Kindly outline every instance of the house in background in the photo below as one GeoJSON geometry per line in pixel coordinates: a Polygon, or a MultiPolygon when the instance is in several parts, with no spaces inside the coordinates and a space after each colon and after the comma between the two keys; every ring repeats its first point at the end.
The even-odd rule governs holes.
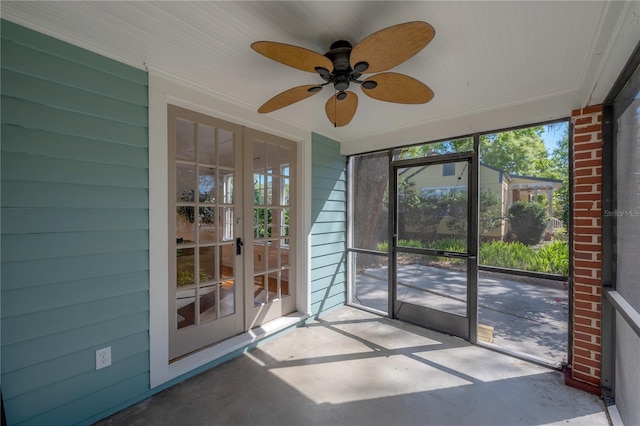
{"type": "MultiPolygon", "coordinates": [[[[527,176],[510,175],[503,170],[479,162],[479,187],[481,194],[486,191],[489,201],[496,204],[492,216],[503,220],[495,219],[501,223],[491,230],[480,230],[480,239],[505,240],[509,231],[509,224],[506,218],[510,207],[517,201],[530,202],[539,202],[539,195],[545,197],[548,217],[548,229],[560,228],[566,226],[558,219],[553,217],[553,193],[562,187],[562,181],[556,179],[527,176]]],[[[456,191],[467,191],[468,172],[466,162],[430,165],[421,167],[417,170],[409,169],[399,172],[399,176],[404,182],[409,190],[414,191],[424,197],[444,201],[456,191]]],[[[451,218],[448,214],[440,222],[435,231],[439,239],[455,235],[460,232],[447,225],[451,218]]],[[[420,232],[404,218],[399,225],[408,236],[412,235],[415,239],[420,239],[420,232]]]]}
{"type": "Polygon", "coordinates": [[[638,236],[637,221],[615,214],[614,188],[634,192],[613,178],[636,174],[638,161],[609,158],[616,143],[620,152],[634,152],[636,122],[623,115],[636,95],[640,7],[637,1],[535,2],[32,2],[3,1],[1,31],[2,153],[1,392],[8,425],[89,424],[253,348],[263,339],[291,329],[346,303],[347,156],[571,117],[573,187],[571,285],[573,303],[566,379],[569,384],[613,397],[626,424],[640,424],[636,401],[640,388],[637,325],[637,273],[623,273],[638,265],[625,257],[634,247],[625,238],[638,236]],[[361,96],[357,114],[349,126],[334,128],[324,114],[325,94],[266,116],[255,110],[274,94],[319,78],[265,59],[248,47],[256,40],[274,40],[324,52],[335,39],[358,40],[383,28],[414,20],[425,20],[436,28],[437,35],[426,49],[396,69],[427,83],[436,95],[427,105],[394,105],[361,96]],[[175,233],[180,210],[195,219],[210,217],[203,209],[217,210],[218,232],[193,226],[194,241],[179,241],[175,233]],[[196,195],[209,176],[228,176],[234,174],[232,195],[217,185],[218,197],[183,199],[181,181],[196,195]],[[192,271],[188,286],[177,287],[178,269],[192,271]],[[185,296],[194,299],[188,314],[180,304],[185,296]],[[626,234],[615,234],[615,220],[625,227],[626,234]],[[179,328],[180,317],[191,324],[179,328]]]}
{"type": "Polygon", "coordinates": [[[560,189],[563,184],[561,180],[549,178],[542,178],[530,176],[508,175],[508,182],[507,210],[513,203],[518,201],[531,202],[540,202],[541,195],[546,202],[548,220],[547,229],[551,230],[567,226],[559,219],[554,217],[553,212],[553,196],[554,192],[560,189]]]}
{"type": "Polygon", "coordinates": [[[553,193],[562,187],[562,180],[529,176],[510,175],[509,178],[509,188],[512,202],[520,201],[531,202],[538,202],[539,196],[543,196],[547,203],[548,209],[549,217],[553,217],[552,207],[553,193]]]}

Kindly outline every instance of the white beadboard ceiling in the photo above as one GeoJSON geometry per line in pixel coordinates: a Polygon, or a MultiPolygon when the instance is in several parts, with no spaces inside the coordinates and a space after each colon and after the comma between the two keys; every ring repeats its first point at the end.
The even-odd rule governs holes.
{"type": "Polygon", "coordinates": [[[397,145],[565,117],[575,108],[602,102],[640,38],[640,1],[510,1],[496,2],[474,1],[322,1],[192,2],[178,1],[146,2],[140,1],[116,2],[2,1],[1,17],[140,68],[148,67],[183,79],[253,111],[274,95],[293,86],[322,82],[319,76],[290,68],[265,58],[249,48],[252,41],[265,40],[295,44],[324,54],[334,40],[345,39],[355,44],[374,31],[403,22],[421,20],[430,23],[436,30],[436,37],[425,49],[393,70],[419,79],[433,89],[436,98],[424,105],[402,105],[372,100],[353,87],[360,101],[354,120],[343,128],[334,128],[325,117],[324,104],[334,91],[327,86],[320,94],[270,114],[275,119],[343,141],[343,152],[350,153],[397,145]]]}

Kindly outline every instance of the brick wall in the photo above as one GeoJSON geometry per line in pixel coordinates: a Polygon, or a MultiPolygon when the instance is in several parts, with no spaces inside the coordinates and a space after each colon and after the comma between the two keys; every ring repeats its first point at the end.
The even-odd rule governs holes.
{"type": "Polygon", "coordinates": [[[573,234],[573,245],[572,272],[574,305],[573,316],[573,337],[572,346],[573,356],[570,373],[572,379],[590,387],[594,391],[599,392],[601,373],[601,288],[602,234],[601,213],[602,169],[602,106],[592,106],[572,111],[573,139],[573,155],[571,162],[573,169],[573,208],[572,212],[573,234]]]}

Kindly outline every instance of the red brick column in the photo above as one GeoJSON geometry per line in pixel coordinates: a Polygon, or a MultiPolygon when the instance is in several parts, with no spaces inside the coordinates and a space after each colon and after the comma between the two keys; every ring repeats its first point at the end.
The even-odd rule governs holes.
{"type": "Polygon", "coordinates": [[[599,394],[601,377],[601,295],[602,225],[601,221],[602,177],[602,105],[597,105],[573,111],[571,122],[573,126],[573,155],[569,164],[573,169],[573,208],[571,213],[573,228],[573,256],[571,260],[573,268],[572,278],[573,284],[573,325],[572,357],[570,368],[566,375],[568,384],[599,394]]]}

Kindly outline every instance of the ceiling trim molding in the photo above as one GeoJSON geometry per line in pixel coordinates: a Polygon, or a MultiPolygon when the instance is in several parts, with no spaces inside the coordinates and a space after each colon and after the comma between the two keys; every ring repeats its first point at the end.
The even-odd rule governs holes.
{"type": "Polygon", "coordinates": [[[289,123],[259,114],[245,103],[221,94],[211,89],[149,65],[147,65],[149,76],[149,92],[157,91],[157,86],[172,88],[172,94],[167,95],[171,102],[183,107],[241,125],[299,142],[310,140],[311,131],[298,125],[289,123]],[[176,97],[175,93],[180,93],[182,97],[176,97]]]}
{"type": "Polygon", "coordinates": [[[566,118],[573,109],[578,108],[579,90],[572,89],[538,97],[500,105],[496,107],[478,109],[465,113],[435,119],[382,132],[368,134],[344,141],[341,145],[341,154],[349,155],[419,143],[423,143],[450,138],[455,138],[471,134],[503,129],[566,118]],[[522,121],[521,117],[527,117],[526,121],[522,121]]]}
{"type": "Polygon", "coordinates": [[[604,77],[606,70],[612,68],[612,62],[616,63],[615,69],[619,71],[624,63],[619,63],[619,58],[615,57],[616,47],[625,27],[625,22],[629,16],[633,1],[618,2],[610,1],[605,4],[605,10],[602,16],[601,24],[598,29],[597,34],[592,44],[592,48],[589,56],[590,60],[580,81],[580,86],[584,87],[580,102],[580,107],[585,107],[594,104],[602,103],[610,87],[603,88],[605,82],[611,86],[618,75],[612,77],[610,72],[604,77]]]}
{"type": "Polygon", "coordinates": [[[141,70],[145,70],[144,63],[140,62],[132,61],[125,57],[97,47],[81,39],[75,38],[47,26],[37,24],[31,21],[13,13],[11,11],[7,12],[3,10],[2,19],[6,20],[34,31],[48,36],[86,50],[127,65],[141,70]]]}

